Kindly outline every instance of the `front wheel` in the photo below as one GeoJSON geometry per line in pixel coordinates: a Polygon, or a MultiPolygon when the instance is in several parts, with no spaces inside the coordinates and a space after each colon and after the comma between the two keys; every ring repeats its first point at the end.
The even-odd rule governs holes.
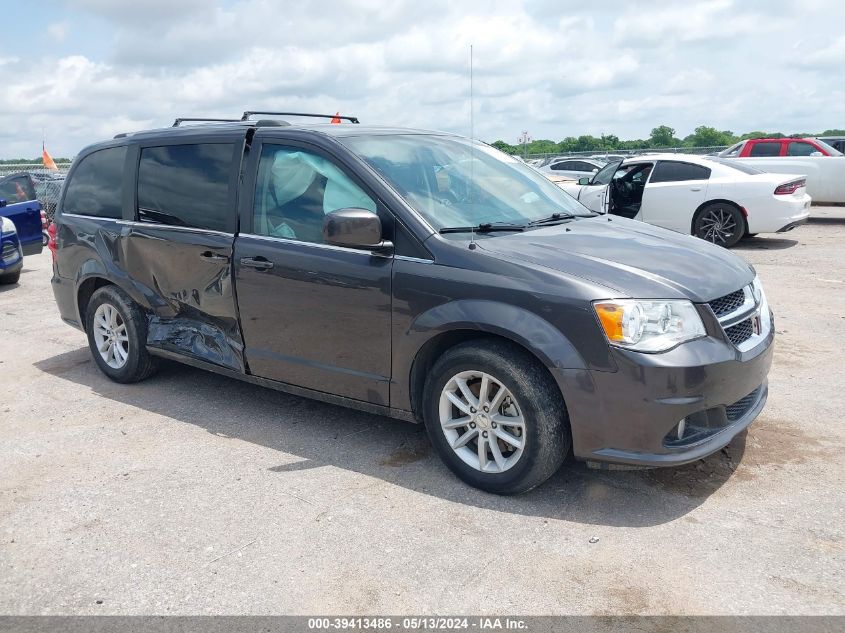
{"type": "Polygon", "coordinates": [[[15,272],[3,275],[0,275],[0,284],[15,284],[19,282],[21,272],[19,270],[15,272]]]}
{"type": "Polygon", "coordinates": [[[433,446],[448,467],[466,483],[486,491],[501,494],[515,494],[527,491],[543,482],[558,470],[569,450],[570,439],[568,419],[564,403],[558,388],[544,367],[517,346],[493,339],[482,339],[461,344],[446,352],[434,365],[427,381],[423,398],[425,426],[433,446]]]}
{"type": "Polygon", "coordinates": [[[720,203],[716,203],[705,206],[698,214],[693,224],[693,235],[723,247],[728,248],[734,245],[743,237],[745,230],[743,217],[737,208],[731,205],[720,203]]]}

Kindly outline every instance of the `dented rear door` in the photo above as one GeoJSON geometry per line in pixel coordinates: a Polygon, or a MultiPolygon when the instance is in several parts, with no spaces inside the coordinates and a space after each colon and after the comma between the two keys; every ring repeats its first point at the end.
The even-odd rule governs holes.
{"type": "Polygon", "coordinates": [[[180,138],[170,142],[156,141],[134,147],[137,160],[133,186],[135,218],[125,223],[121,242],[123,263],[135,286],[142,288],[153,308],[148,335],[148,346],[189,356],[240,372],[244,370],[243,345],[238,324],[232,277],[232,252],[237,223],[237,182],[244,141],[227,135],[219,137],[180,138]]]}

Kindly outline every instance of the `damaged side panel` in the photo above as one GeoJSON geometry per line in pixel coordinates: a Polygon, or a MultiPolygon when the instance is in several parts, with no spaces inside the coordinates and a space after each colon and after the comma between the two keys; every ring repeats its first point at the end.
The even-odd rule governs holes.
{"type": "Polygon", "coordinates": [[[131,222],[123,239],[123,268],[137,285],[143,286],[148,294],[155,295],[148,334],[148,346],[183,354],[243,373],[244,369],[243,346],[237,315],[231,272],[233,236],[226,233],[153,224],[131,222]]]}

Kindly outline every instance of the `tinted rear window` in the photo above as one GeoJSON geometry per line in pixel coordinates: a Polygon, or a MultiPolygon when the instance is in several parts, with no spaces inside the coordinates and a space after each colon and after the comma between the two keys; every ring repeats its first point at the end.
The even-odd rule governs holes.
{"type": "Polygon", "coordinates": [[[659,161],[650,180],[651,183],[697,180],[708,180],[711,172],[709,168],[694,164],[675,161],[659,161]]]}
{"type": "Polygon", "coordinates": [[[121,146],[97,151],[83,158],[75,168],[66,185],[66,191],[61,212],[109,218],[122,218],[123,171],[126,152],[126,146],[121,146]]]}
{"type": "Polygon", "coordinates": [[[749,155],[755,157],[780,156],[781,143],[777,142],[762,142],[760,143],[756,143],[752,145],[749,155]]]}
{"type": "Polygon", "coordinates": [[[138,217],[140,221],[222,231],[232,230],[230,223],[235,211],[229,199],[229,181],[234,145],[230,143],[208,143],[160,146],[142,149],[138,177],[138,217]]]}

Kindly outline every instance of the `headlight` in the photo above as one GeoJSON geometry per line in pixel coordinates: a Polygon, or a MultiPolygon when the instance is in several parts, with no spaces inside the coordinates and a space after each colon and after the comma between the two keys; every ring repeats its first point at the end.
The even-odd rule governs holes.
{"type": "Polygon", "coordinates": [[[698,312],[689,300],[614,300],[595,302],[593,305],[608,341],[614,345],[643,352],[658,352],[665,351],[681,343],[704,336],[705,330],[698,312]]]}
{"type": "Polygon", "coordinates": [[[752,294],[756,305],[760,304],[764,296],[763,288],[758,276],[755,277],[752,283],[752,294]]]}
{"type": "Polygon", "coordinates": [[[16,233],[16,227],[12,221],[5,217],[0,217],[0,231],[4,234],[12,234],[16,233]]]}

